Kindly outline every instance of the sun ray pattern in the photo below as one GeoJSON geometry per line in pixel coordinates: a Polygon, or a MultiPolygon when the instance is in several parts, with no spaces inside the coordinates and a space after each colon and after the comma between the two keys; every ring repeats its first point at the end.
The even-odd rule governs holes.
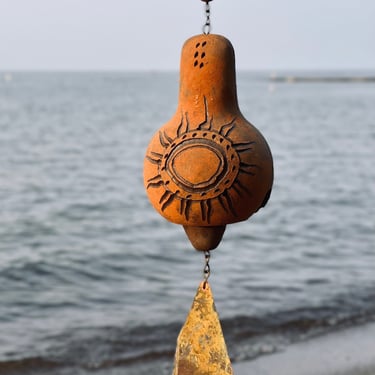
{"type": "Polygon", "coordinates": [[[157,165],[157,174],[147,180],[146,189],[160,188],[164,189],[159,201],[161,211],[166,210],[174,201],[179,201],[178,212],[189,222],[193,205],[198,205],[202,222],[209,224],[213,211],[213,203],[217,202],[224,211],[236,217],[237,213],[232,198],[234,193],[239,197],[252,194],[248,186],[243,184],[238,177],[242,174],[255,177],[258,166],[247,162],[241,159],[241,154],[251,152],[256,142],[252,141],[246,142],[235,142],[229,137],[236,128],[236,118],[214,129],[213,124],[213,116],[210,116],[207,100],[204,96],[204,119],[192,129],[187,112],[181,114],[181,119],[174,136],[164,131],[159,131],[159,142],[163,152],[149,152],[145,159],[151,163],[157,165]],[[197,154],[203,154],[202,158],[197,154]]]}

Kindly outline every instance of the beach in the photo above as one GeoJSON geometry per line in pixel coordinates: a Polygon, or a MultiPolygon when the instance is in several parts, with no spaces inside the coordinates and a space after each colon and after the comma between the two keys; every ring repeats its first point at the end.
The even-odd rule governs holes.
{"type": "Polygon", "coordinates": [[[252,374],[263,375],[374,375],[375,373],[375,323],[369,323],[364,325],[349,328],[336,332],[316,337],[305,342],[291,345],[281,352],[264,356],[252,361],[240,363],[234,365],[234,373],[237,375],[247,375],[252,374]]]}

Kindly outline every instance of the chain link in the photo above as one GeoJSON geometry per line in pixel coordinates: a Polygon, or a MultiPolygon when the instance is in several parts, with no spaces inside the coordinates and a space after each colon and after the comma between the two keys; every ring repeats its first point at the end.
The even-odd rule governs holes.
{"type": "Polygon", "coordinates": [[[205,257],[205,265],[203,270],[204,286],[204,288],[206,284],[210,275],[210,267],[209,263],[210,259],[210,253],[209,251],[205,251],[204,255],[205,257]]]}
{"type": "Polygon", "coordinates": [[[209,34],[211,30],[210,10],[210,6],[209,1],[211,1],[212,0],[207,0],[206,3],[205,8],[206,20],[205,24],[204,24],[202,29],[204,34],[209,34]]]}

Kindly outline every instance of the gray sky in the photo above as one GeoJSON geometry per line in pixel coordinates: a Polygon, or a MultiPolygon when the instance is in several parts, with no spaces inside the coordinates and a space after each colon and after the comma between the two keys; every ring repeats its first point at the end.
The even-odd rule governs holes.
{"type": "MultiPolygon", "coordinates": [[[[198,0],[0,0],[0,70],[38,69],[59,70],[178,70],[181,46],[188,37],[200,33],[204,20],[204,3],[198,0]]],[[[237,67],[243,69],[375,69],[375,0],[213,0],[211,4],[213,33],[222,34],[229,38],[235,47],[237,67]]]]}

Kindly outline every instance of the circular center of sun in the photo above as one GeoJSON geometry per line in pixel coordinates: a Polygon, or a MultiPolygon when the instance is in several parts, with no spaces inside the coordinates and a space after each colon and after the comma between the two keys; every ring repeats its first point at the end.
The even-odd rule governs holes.
{"type": "Polygon", "coordinates": [[[177,180],[184,185],[197,189],[207,187],[215,183],[222,172],[224,168],[223,158],[219,151],[210,145],[204,144],[191,144],[184,147],[182,147],[174,153],[170,160],[169,167],[170,170],[177,180]]]}

